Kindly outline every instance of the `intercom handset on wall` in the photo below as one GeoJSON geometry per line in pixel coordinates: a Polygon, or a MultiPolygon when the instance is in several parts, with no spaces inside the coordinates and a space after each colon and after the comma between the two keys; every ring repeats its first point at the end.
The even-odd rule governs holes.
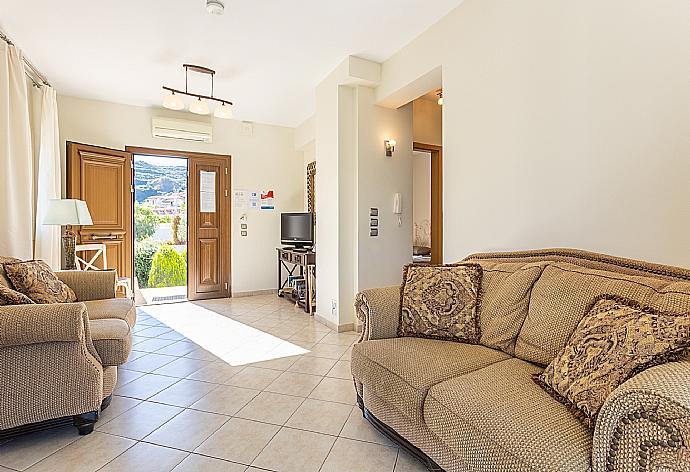
{"type": "Polygon", "coordinates": [[[402,226],[402,197],[400,193],[395,193],[394,196],[393,209],[393,213],[397,215],[398,217],[398,226],[402,226]]]}

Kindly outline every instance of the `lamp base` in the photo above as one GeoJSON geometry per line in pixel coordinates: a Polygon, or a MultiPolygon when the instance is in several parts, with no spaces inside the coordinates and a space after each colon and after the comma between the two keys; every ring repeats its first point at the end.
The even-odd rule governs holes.
{"type": "Polygon", "coordinates": [[[62,236],[63,256],[63,261],[62,266],[63,270],[76,270],[76,262],[75,253],[76,239],[73,234],[66,233],[62,236]]]}

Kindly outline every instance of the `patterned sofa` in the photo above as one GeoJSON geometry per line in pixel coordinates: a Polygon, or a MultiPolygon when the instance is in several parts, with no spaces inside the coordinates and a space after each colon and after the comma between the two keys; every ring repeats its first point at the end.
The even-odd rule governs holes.
{"type": "MultiPolygon", "coordinates": [[[[35,423],[72,417],[81,435],[91,433],[101,410],[108,406],[117,380],[117,366],[126,362],[131,350],[131,330],[137,318],[132,299],[115,297],[116,271],[62,271],[56,273],[59,279],[73,289],[77,296],[79,303],[18,305],[0,305],[0,436],[7,436],[39,427],[35,423]]],[[[1,263],[18,260],[0,257],[0,283],[12,287],[2,268],[1,263]]]]}
{"type": "Polygon", "coordinates": [[[601,294],[621,295],[661,310],[690,314],[690,270],[568,249],[548,249],[522,252],[473,254],[464,260],[479,263],[483,268],[480,316],[481,340],[479,345],[397,336],[400,308],[400,290],[397,286],[362,291],[357,297],[356,309],[363,326],[362,338],[352,351],[352,370],[359,404],[366,418],[380,430],[423,460],[430,470],[463,471],[518,471],[599,472],[690,471],[690,359],[654,366],[630,378],[609,396],[599,415],[594,430],[588,429],[561,403],[550,396],[531,379],[554,358],[567,341],[592,301],[601,294]]]}

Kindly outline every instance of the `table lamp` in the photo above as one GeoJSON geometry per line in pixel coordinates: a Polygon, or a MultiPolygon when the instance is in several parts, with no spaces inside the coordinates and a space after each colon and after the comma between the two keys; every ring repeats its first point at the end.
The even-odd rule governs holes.
{"type": "Polygon", "coordinates": [[[47,215],[44,219],[43,224],[52,225],[67,226],[62,236],[62,243],[64,258],[64,269],[69,270],[76,270],[75,253],[76,235],[72,229],[72,225],[92,225],[93,222],[85,201],[74,199],[51,199],[48,203],[47,215]]]}

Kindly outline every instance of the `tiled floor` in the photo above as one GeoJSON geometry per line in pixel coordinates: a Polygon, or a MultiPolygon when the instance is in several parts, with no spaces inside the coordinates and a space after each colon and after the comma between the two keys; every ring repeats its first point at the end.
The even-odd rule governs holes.
{"type": "Polygon", "coordinates": [[[423,472],[424,467],[381,435],[363,419],[357,406],[350,371],[350,348],[357,338],[355,333],[336,333],[274,295],[242,298],[141,307],[134,335],[134,347],[129,362],[119,369],[119,381],[110,407],[103,413],[94,433],[80,438],[72,426],[24,436],[0,445],[0,471],[66,471],[208,472],[274,471],[283,472],[423,472]]]}

